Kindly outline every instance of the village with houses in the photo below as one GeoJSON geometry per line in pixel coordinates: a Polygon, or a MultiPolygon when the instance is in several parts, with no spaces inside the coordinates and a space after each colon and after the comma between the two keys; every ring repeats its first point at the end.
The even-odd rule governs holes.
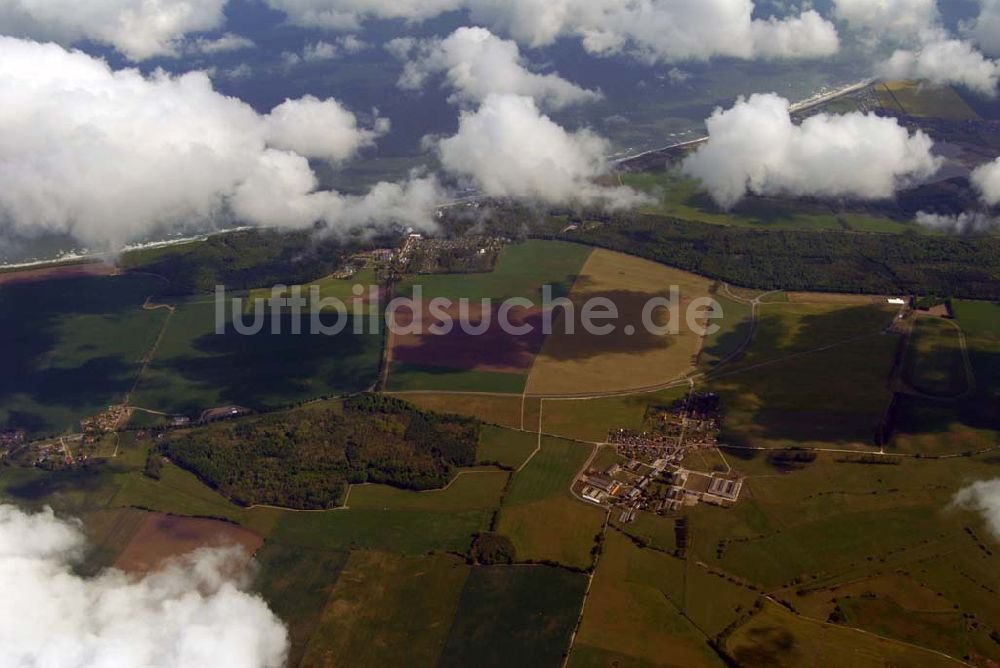
{"type": "Polygon", "coordinates": [[[647,415],[643,431],[620,429],[610,432],[607,446],[614,447],[623,463],[616,463],[602,470],[589,469],[574,483],[574,492],[585,501],[608,508],[619,509],[618,521],[623,524],[633,521],[640,510],[664,514],[676,512],[683,507],[704,503],[728,507],[738,502],[743,486],[743,478],[730,471],[714,471],[710,473],[691,470],[684,466],[685,459],[693,452],[716,448],[722,425],[722,408],[717,394],[692,392],[689,396],[666,407],[652,408],[647,415]]]}

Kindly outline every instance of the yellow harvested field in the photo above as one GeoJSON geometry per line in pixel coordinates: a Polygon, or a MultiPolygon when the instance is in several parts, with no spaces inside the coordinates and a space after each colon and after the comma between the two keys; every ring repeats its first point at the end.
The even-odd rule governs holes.
{"type": "MultiPolygon", "coordinates": [[[[652,262],[599,248],[590,256],[574,286],[570,298],[575,307],[575,334],[567,333],[563,316],[556,319],[553,335],[548,337],[532,368],[527,385],[527,393],[537,395],[565,395],[633,390],[654,386],[682,377],[691,370],[703,338],[689,328],[686,319],[687,308],[694,299],[709,296],[711,280],[652,262]],[[671,285],[680,288],[676,311],[678,334],[660,334],[646,331],[642,316],[645,305],[655,297],[670,298],[671,285]],[[613,334],[599,335],[585,331],[580,322],[581,311],[587,300],[602,296],[615,305],[619,317],[609,323],[616,325],[613,334]],[[630,327],[635,329],[633,334],[627,334],[630,327]]],[[[660,307],[653,311],[653,318],[658,326],[666,326],[669,316],[666,308],[660,307]]]]}
{"type": "Polygon", "coordinates": [[[952,87],[935,85],[917,81],[895,81],[882,84],[876,89],[883,105],[891,109],[901,109],[911,117],[933,117],[960,120],[980,120],[979,116],[952,87]]]}

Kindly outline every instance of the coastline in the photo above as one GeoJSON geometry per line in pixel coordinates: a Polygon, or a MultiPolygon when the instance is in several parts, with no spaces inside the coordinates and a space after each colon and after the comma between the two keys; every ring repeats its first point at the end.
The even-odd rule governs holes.
{"type": "Polygon", "coordinates": [[[239,226],[196,235],[171,239],[129,244],[115,251],[87,252],[77,252],[71,251],[59,256],[49,259],[34,259],[21,262],[5,263],[0,263],[0,272],[10,272],[24,270],[45,268],[50,266],[106,262],[126,253],[134,251],[162,248],[189,243],[204,241],[214,236],[247,230],[256,228],[250,226],[239,226]]]}
{"type": "MultiPolygon", "coordinates": [[[[838,87],[832,90],[818,93],[804,100],[790,104],[789,111],[795,113],[804,111],[858,91],[878,81],[874,78],[868,78],[838,87]]],[[[621,164],[666,151],[674,150],[703,143],[709,139],[706,135],[697,138],[628,155],[610,158],[612,164],[621,164]]]]}
{"type": "MultiPolygon", "coordinates": [[[[251,229],[254,226],[239,226],[186,237],[129,244],[116,251],[84,252],[70,251],[50,259],[34,259],[8,263],[0,261],[0,273],[4,273],[58,266],[104,262],[109,262],[121,255],[133,251],[153,249],[203,241],[213,236],[251,229]]],[[[873,78],[867,78],[863,80],[841,86],[835,89],[818,93],[804,100],[791,104],[789,109],[792,113],[804,111],[816,106],[855,92],[878,80],[873,78]]],[[[696,138],[627,155],[608,156],[609,163],[616,165],[621,165],[650,155],[704,143],[709,139],[706,135],[696,138]]],[[[470,195],[442,205],[443,208],[481,199],[479,195],[470,195]]]]}

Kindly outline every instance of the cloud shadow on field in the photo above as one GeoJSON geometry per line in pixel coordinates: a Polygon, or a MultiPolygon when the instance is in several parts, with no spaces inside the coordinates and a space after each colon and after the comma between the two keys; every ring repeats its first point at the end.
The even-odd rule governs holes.
{"type": "MultiPolygon", "coordinates": [[[[480,335],[466,333],[459,324],[457,308],[450,311],[455,318],[453,330],[446,334],[396,335],[393,353],[394,361],[428,368],[446,367],[452,370],[486,369],[510,372],[523,372],[529,370],[543,343],[543,315],[541,311],[516,308],[510,312],[509,319],[514,327],[528,326],[532,332],[522,335],[516,335],[505,332],[499,322],[499,306],[494,305],[489,315],[490,321],[488,329],[480,335]]],[[[468,320],[470,328],[478,327],[484,320],[483,314],[473,312],[468,320]]],[[[397,322],[402,326],[408,325],[412,319],[401,312],[397,322]]],[[[438,321],[425,314],[423,325],[425,330],[438,321]]]]}
{"type": "MultiPolygon", "coordinates": [[[[291,315],[282,315],[280,334],[271,334],[268,324],[260,334],[242,335],[229,326],[224,334],[206,333],[195,339],[191,347],[199,354],[176,357],[161,357],[155,361],[156,368],[181,377],[182,381],[171,389],[184,395],[187,383],[195,390],[187,397],[169,397],[170,410],[193,415],[217,405],[234,404],[260,410],[282,407],[324,395],[363,390],[374,382],[378,369],[377,344],[382,338],[377,334],[354,334],[351,321],[337,336],[310,334],[310,316],[302,316],[301,334],[291,334],[291,315]],[[218,396],[218,402],[208,406],[202,391],[218,396]]],[[[154,373],[140,387],[141,391],[167,389],[158,383],[158,374],[154,373]]]]}
{"type": "MultiPolygon", "coordinates": [[[[675,343],[676,337],[670,335],[662,336],[647,329],[642,320],[642,312],[649,300],[661,295],[629,290],[609,290],[586,292],[586,281],[581,281],[576,288],[584,293],[573,299],[575,310],[573,316],[574,333],[567,334],[565,313],[561,312],[554,321],[553,333],[545,348],[545,356],[557,361],[580,361],[607,354],[643,355],[655,350],[667,349],[675,343]],[[582,324],[582,309],[584,304],[595,299],[608,300],[616,306],[618,318],[607,320],[592,318],[593,324],[599,326],[614,324],[614,331],[606,335],[595,334],[587,331],[582,324]],[[634,331],[630,336],[626,331],[634,331]]],[[[653,311],[653,321],[658,326],[665,326],[669,317],[665,308],[659,307],[653,311]]],[[[687,331],[682,307],[678,322],[682,332],[687,331]]]]}
{"type": "Polygon", "coordinates": [[[73,425],[65,421],[67,411],[80,419],[121,398],[133,383],[139,360],[134,343],[142,340],[156,316],[140,312],[143,301],[157,290],[159,282],[148,277],[129,276],[53,278],[37,282],[11,283],[0,288],[0,408],[6,411],[6,420],[0,412],[0,426],[23,427],[33,434],[56,433],[73,425]],[[113,328],[117,336],[108,334],[113,328]]]}
{"type": "Polygon", "coordinates": [[[773,313],[762,312],[751,347],[733,364],[720,367],[707,387],[721,394],[727,414],[721,442],[734,446],[777,445],[776,441],[785,441],[782,446],[805,442],[821,442],[840,445],[855,443],[872,444],[890,400],[889,383],[898,337],[881,333],[890,322],[891,315],[868,306],[860,306],[800,317],[793,332],[788,321],[773,313]]]}

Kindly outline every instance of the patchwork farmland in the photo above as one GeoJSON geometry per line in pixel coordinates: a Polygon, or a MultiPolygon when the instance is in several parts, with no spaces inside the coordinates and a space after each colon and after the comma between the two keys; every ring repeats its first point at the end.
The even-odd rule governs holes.
{"type": "MultiPolygon", "coordinates": [[[[996,477],[996,304],[955,300],[955,320],[933,335],[963,332],[974,373],[963,402],[907,394],[893,405],[893,369],[907,352],[895,327],[901,309],[879,297],[741,290],[612,252],[536,240],[506,247],[490,274],[420,277],[435,296],[532,296],[549,280],[575,304],[590,296],[622,296],[624,321],[635,319],[635,305],[677,282],[685,297],[717,295],[726,312],[720,332],[703,340],[689,332],[660,340],[490,339],[489,354],[477,355],[469,339],[402,337],[393,342],[389,386],[397,397],[431,411],[481,419],[474,454],[433,490],[415,491],[358,478],[347,483],[341,509],[311,512],[233,503],[176,462],[164,461],[154,477],[145,468],[170,428],[170,414],[231,402],[263,410],[304,401],[298,411],[332,410],[343,401],[313,402],[319,396],[367,389],[376,380],[381,337],[338,339],[296,347],[304,356],[301,365],[270,364],[293,344],[278,340],[207,346],[213,311],[205,297],[174,300],[173,310],[141,308],[153,283],[113,283],[124,291],[113,301],[80,309],[87,318],[141,320],[146,344],[120,385],[127,390],[143,370],[143,357],[162,333],[132,399],[147,410],[119,440],[102,439],[87,470],[52,471],[0,466],[0,496],[27,506],[49,505],[81,516],[94,547],[80,568],[91,574],[111,565],[144,571],[197,545],[232,541],[259,555],[255,588],[289,627],[291,665],[324,665],[350,655],[359,666],[411,661],[442,665],[721,665],[769,663],[779,646],[790,665],[803,665],[822,646],[834,665],[858,654],[874,665],[956,665],[1000,660],[997,549],[988,525],[977,511],[952,503],[963,484],[996,477]],[[723,406],[718,444],[686,453],[680,465],[688,471],[742,481],[738,504],[644,508],[625,516],[574,495],[574,480],[633,464],[628,450],[609,444],[612,432],[641,432],[678,402],[714,392],[723,406]],[[893,439],[876,446],[875,433],[892,410],[899,411],[893,439]],[[485,536],[498,550],[485,556],[473,548],[485,536]]],[[[52,350],[104,353],[52,323],[52,350]]],[[[915,374],[953,367],[924,363],[939,345],[923,346],[919,336],[909,342],[915,374]]],[[[376,410],[371,420],[388,433],[409,431],[376,410]]],[[[650,484],[654,496],[671,486],[659,477],[650,484]]],[[[125,281],[137,277],[83,278],[68,281],[125,281]]],[[[324,290],[342,291],[341,279],[329,279],[324,290]]],[[[65,424],[73,424],[77,407],[67,406],[65,424]]],[[[402,295],[416,282],[408,279],[396,287],[402,295]]]]}

